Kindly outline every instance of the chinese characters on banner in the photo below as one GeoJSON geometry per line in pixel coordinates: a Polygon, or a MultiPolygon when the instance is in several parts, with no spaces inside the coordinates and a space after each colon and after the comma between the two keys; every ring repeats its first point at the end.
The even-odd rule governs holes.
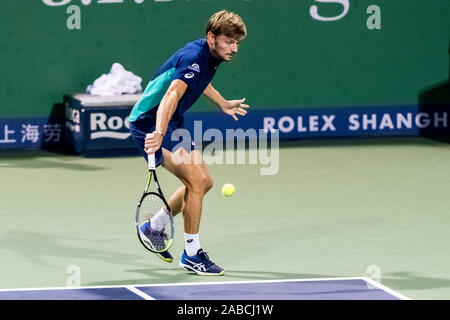
{"type": "Polygon", "coordinates": [[[28,121],[21,122],[17,120],[6,123],[0,122],[0,149],[13,148],[17,148],[34,146],[38,148],[45,144],[56,144],[60,142],[62,138],[62,125],[59,123],[41,123],[37,122],[35,123],[28,121]]]}

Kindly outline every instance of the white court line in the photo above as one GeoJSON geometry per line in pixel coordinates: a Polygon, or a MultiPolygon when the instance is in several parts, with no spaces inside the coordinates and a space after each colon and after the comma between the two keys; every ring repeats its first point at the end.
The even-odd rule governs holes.
{"type": "Polygon", "coordinates": [[[368,283],[398,298],[402,300],[411,300],[411,298],[399,293],[388,287],[383,285],[380,283],[376,281],[366,277],[361,278],[364,280],[368,283]]]}
{"type": "Polygon", "coordinates": [[[256,280],[234,281],[227,281],[205,282],[201,282],[191,283],[187,282],[181,283],[172,283],[152,284],[134,285],[140,287],[146,287],[169,286],[178,286],[201,285],[214,285],[237,284],[244,284],[267,283],[290,282],[300,282],[323,281],[329,281],[362,280],[366,280],[362,277],[344,277],[340,278],[320,278],[298,279],[284,279],[262,280],[256,280]]]}
{"type": "Polygon", "coordinates": [[[146,300],[156,300],[156,299],[152,297],[138,289],[133,286],[125,286],[125,288],[129,290],[139,296],[145,299],[146,300]]]}
{"type": "Polygon", "coordinates": [[[205,282],[201,282],[191,283],[187,282],[181,283],[172,283],[150,284],[121,285],[97,286],[63,287],[53,287],[31,288],[4,289],[0,289],[0,292],[19,291],[28,291],[51,290],[69,290],[92,289],[122,288],[126,288],[132,291],[130,287],[142,292],[135,288],[138,287],[153,287],[170,286],[215,285],[238,284],[272,283],[287,282],[302,282],[325,281],[335,281],[358,280],[362,280],[381,290],[401,299],[409,300],[411,299],[367,277],[343,277],[341,278],[319,278],[297,279],[285,279],[263,280],[233,281],[205,282]]]}
{"type": "MultiPolygon", "coordinates": [[[[132,287],[142,287],[165,286],[177,286],[200,285],[210,285],[233,284],[241,284],[283,282],[324,281],[349,280],[366,280],[362,277],[345,277],[341,278],[320,278],[298,279],[284,279],[262,280],[233,281],[202,282],[197,282],[193,283],[189,282],[171,283],[147,284],[133,284],[132,287]]],[[[0,289],[0,292],[7,291],[23,291],[46,290],[67,290],[90,289],[117,288],[122,288],[128,285],[107,285],[103,286],[75,286],[53,287],[25,288],[0,289]]]]}

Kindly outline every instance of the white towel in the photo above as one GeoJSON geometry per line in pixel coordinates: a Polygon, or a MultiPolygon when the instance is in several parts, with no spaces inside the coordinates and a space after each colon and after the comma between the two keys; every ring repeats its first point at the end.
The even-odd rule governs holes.
{"type": "Polygon", "coordinates": [[[104,74],[95,80],[93,84],[87,87],[86,92],[92,95],[105,96],[110,96],[124,94],[133,94],[141,92],[142,90],[141,84],[142,80],[141,78],[128,71],[119,63],[114,63],[111,68],[109,74],[104,74]]]}

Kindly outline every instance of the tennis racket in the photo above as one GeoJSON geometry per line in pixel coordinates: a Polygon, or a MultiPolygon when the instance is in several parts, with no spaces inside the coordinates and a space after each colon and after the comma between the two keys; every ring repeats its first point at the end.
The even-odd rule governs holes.
{"type": "MultiPolygon", "coordinates": [[[[157,177],[155,167],[155,154],[148,155],[148,164],[149,168],[147,181],[144,192],[138,204],[136,214],[136,229],[138,238],[142,245],[148,250],[154,253],[158,253],[167,251],[173,242],[174,230],[173,216],[161,190],[157,177]],[[165,221],[162,230],[158,231],[146,228],[140,228],[158,213],[161,214],[161,209],[165,209],[167,216],[161,221],[165,221]],[[152,177],[156,186],[156,192],[149,192],[152,179],[152,177]]],[[[162,227],[159,224],[159,229],[162,227]]]]}

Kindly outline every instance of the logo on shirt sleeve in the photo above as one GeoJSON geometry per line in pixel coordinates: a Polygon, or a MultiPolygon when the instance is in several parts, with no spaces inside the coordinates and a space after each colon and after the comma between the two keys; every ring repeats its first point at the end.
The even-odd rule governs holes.
{"type": "Polygon", "coordinates": [[[194,73],[192,72],[190,72],[186,74],[183,76],[187,79],[190,79],[194,77],[194,73]]]}
{"type": "Polygon", "coordinates": [[[198,64],[196,63],[191,64],[189,67],[188,65],[188,69],[192,70],[196,72],[200,72],[200,68],[198,64]]]}

